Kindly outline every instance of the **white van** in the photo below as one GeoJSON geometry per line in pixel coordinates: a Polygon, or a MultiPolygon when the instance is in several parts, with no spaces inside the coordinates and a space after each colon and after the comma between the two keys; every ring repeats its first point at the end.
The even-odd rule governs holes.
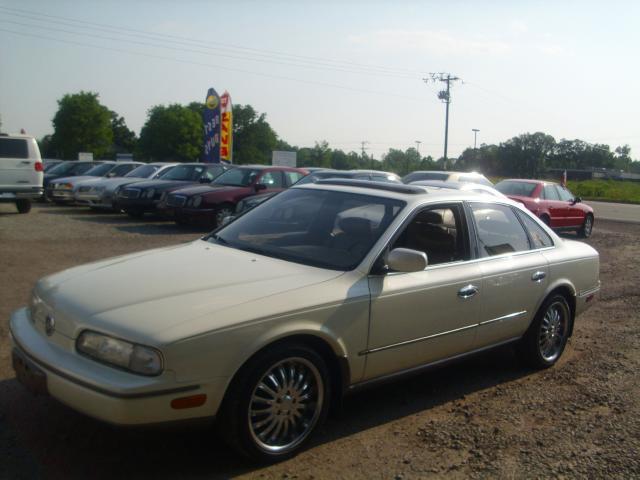
{"type": "Polygon", "coordinates": [[[16,135],[0,134],[0,203],[15,203],[19,213],[28,213],[31,208],[31,201],[40,198],[43,193],[43,165],[39,149],[35,138],[27,135],[16,135]]]}

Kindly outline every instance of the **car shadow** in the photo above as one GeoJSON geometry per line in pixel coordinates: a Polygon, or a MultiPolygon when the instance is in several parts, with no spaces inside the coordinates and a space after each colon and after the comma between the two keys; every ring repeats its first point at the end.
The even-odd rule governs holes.
{"type": "MultiPolygon", "coordinates": [[[[0,422],[6,431],[0,437],[0,451],[16,453],[7,461],[9,478],[29,477],[34,470],[33,460],[37,460],[37,468],[44,477],[72,477],[113,478],[126,470],[128,477],[189,477],[226,478],[259,470],[262,466],[254,464],[235,454],[219,437],[212,426],[116,427],[85,417],[49,398],[32,396],[14,378],[0,382],[0,391],[6,393],[0,404],[6,411],[0,422]]],[[[516,380],[533,372],[518,365],[510,347],[501,348],[402,380],[368,389],[346,397],[339,412],[332,415],[311,441],[309,449],[445,404],[451,403],[472,393],[516,380]]]]}

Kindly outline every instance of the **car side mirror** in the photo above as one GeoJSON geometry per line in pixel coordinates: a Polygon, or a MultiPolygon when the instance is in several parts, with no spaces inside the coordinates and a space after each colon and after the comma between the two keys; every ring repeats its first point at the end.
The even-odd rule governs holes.
{"type": "Polygon", "coordinates": [[[578,196],[574,198],[572,203],[574,204],[582,202],[582,201],[581,197],[578,196]]]}
{"type": "Polygon", "coordinates": [[[260,183],[259,183],[255,185],[255,190],[258,191],[265,190],[267,189],[267,185],[260,183]]]}
{"type": "Polygon", "coordinates": [[[423,252],[405,248],[396,248],[389,252],[387,256],[387,266],[389,270],[408,273],[409,272],[415,272],[424,270],[427,267],[428,263],[427,255],[423,252]]]}

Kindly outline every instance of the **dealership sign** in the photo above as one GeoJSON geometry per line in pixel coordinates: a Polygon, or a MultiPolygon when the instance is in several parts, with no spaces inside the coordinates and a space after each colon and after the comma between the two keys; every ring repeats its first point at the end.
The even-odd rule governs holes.
{"type": "Polygon", "coordinates": [[[228,92],[226,90],[220,98],[221,108],[221,124],[220,147],[220,156],[221,160],[232,163],[233,127],[232,105],[231,98],[228,92]]]}
{"type": "Polygon", "coordinates": [[[207,93],[203,115],[204,131],[204,138],[203,161],[207,163],[220,163],[220,139],[221,117],[220,98],[214,88],[210,88],[207,93]]]}

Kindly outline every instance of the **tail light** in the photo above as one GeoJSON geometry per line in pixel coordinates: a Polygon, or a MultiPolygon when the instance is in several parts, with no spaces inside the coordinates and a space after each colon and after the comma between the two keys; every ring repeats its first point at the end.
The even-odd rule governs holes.
{"type": "Polygon", "coordinates": [[[35,162],[34,167],[36,172],[42,172],[44,170],[43,167],[43,163],[41,162],[35,162]]]}

